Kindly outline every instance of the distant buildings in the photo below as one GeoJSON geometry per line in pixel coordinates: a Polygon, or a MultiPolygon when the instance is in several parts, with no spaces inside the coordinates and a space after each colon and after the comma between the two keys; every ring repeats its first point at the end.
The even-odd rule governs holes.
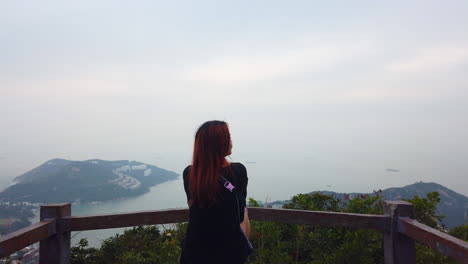
{"type": "Polygon", "coordinates": [[[0,259],[0,264],[10,263],[15,264],[38,264],[39,262],[39,250],[36,246],[32,245],[31,245],[10,255],[10,259],[9,260],[5,259],[0,259]]]}

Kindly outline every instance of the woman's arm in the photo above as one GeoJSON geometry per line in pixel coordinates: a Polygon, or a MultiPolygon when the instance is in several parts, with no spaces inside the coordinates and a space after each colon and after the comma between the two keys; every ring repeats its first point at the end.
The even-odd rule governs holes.
{"type": "Polygon", "coordinates": [[[245,234],[248,239],[250,238],[250,221],[248,215],[248,211],[247,207],[245,207],[244,214],[244,219],[242,223],[240,224],[241,228],[245,234]]]}
{"type": "Polygon", "coordinates": [[[250,224],[249,213],[247,209],[247,202],[246,204],[247,196],[247,186],[249,182],[249,177],[247,177],[247,169],[242,164],[242,166],[244,170],[244,180],[242,185],[244,192],[243,194],[244,198],[244,221],[242,221],[241,226],[242,230],[247,237],[248,238],[250,238],[250,224]]]}
{"type": "Polygon", "coordinates": [[[240,225],[243,231],[247,237],[248,239],[250,236],[250,220],[248,214],[248,210],[246,204],[247,194],[247,190],[248,180],[247,171],[244,165],[242,163],[241,166],[241,171],[242,169],[241,176],[242,174],[241,180],[242,178],[241,187],[243,199],[242,202],[242,207],[244,207],[244,216],[243,220],[240,225]]]}

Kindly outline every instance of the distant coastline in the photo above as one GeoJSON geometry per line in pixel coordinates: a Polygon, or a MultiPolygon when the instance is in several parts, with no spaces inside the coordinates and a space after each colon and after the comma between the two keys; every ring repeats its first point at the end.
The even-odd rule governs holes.
{"type": "Polygon", "coordinates": [[[122,200],[142,195],[149,192],[151,187],[169,181],[177,180],[180,174],[151,165],[135,161],[122,160],[116,161],[95,160],[76,161],[60,159],[52,159],[25,173],[14,178],[0,193],[0,220],[6,224],[0,226],[0,234],[11,232],[28,225],[37,217],[40,205],[51,203],[69,203],[73,205],[86,204],[96,204],[109,201],[122,200]]]}

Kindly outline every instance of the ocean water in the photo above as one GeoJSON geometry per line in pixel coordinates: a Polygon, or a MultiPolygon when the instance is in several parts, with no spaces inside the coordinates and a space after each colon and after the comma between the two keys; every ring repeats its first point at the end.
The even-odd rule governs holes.
{"type": "MultiPolygon", "coordinates": [[[[248,191],[248,196],[264,202],[289,199],[295,194],[321,190],[327,190],[339,192],[370,192],[374,190],[407,185],[421,180],[438,182],[467,196],[467,189],[460,185],[458,189],[444,183],[444,175],[451,174],[453,178],[460,170],[451,169],[452,163],[441,164],[441,159],[431,161],[426,157],[400,160],[394,158],[378,156],[358,157],[351,155],[337,155],[333,157],[325,155],[313,156],[290,155],[286,156],[259,157],[255,159],[237,159],[233,156],[232,160],[242,162],[247,168],[249,180],[248,191]],[[399,171],[387,171],[388,167],[399,171]]],[[[72,205],[72,215],[91,215],[140,211],[187,207],[185,194],[183,188],[182,178],[180,176],[177,180],[171,181],[152,187],[148,193],[136,197],[96,203],[72,205]]],[[[77,232],[72,233],[72,244],[76,244],[81,238],[87,238],[92,246],[98,247],[103,240],[118,233],[122,233],[124,228],[77,232]]],[[[185,157],[154,158],[141,156],[134,159],[177,172],[181,174],[189,159],[185,157]]],[[[12,162],[17,166],[10,171],[10,175],[18,175],[41,164],[46,160],[34,159],[22,159],[17,163],[11,160],[0,160],[0,165],[12,167],[12,162]]],[[[12,176],[0,178],[0,187],[5,187],[11,182],[12,176]]],[[[33,222],[40,220],[37,212],[33,222]]]]}

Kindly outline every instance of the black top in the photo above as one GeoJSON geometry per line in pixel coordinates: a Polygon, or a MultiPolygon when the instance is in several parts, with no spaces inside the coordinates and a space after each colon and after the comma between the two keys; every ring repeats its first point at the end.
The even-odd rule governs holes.
{"type": "MultiPolygon", "coordinates": [[[[183,243],[181,263],[242,263],[243,261],[235,258],[239,255],[240,250],[239,223],[238,216],[243,221],[246,202],[248,178],[245,166],[240,163],[232,163],[227,167],[222,169],[222,175],[236,187],[238,193],[239,203],[239,212],[237,212],[238,207],[234,194],[222,186],[222,199],[212,206],[208,208],[201,208],[193,207],[189,209],[189,222],[185,240],[183,243]]],[[[184,187],[187,197],[187,202],[190,198],[189,185],[189,175],[190,165],[183,172],[184,187]]]]}

